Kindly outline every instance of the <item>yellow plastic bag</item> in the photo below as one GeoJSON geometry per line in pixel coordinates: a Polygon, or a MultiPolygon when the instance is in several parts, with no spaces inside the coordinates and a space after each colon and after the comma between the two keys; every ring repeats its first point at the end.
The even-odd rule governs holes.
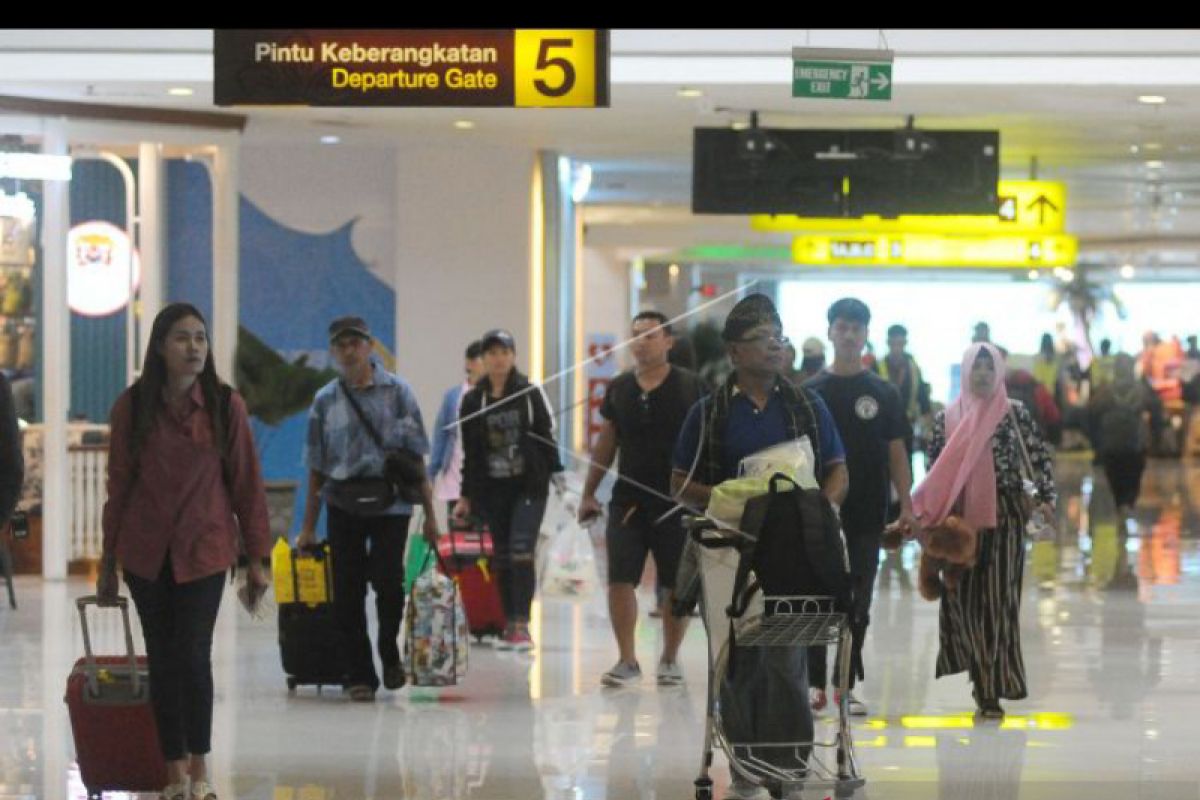
{"type": "Polygon", "coordinates": [[[331,601],[330,580],[330,556],[328,544],[323,544],[319,553],[299,552],[290,547],[285,538],[281,537],[272,550],[272,572],[276,604],[282,604],[298,602],[313,606],[331,601]]]}

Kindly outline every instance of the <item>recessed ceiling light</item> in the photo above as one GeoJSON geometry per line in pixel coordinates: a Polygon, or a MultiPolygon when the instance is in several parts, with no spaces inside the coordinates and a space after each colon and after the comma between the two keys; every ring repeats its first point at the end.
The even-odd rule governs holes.
{"type": "Polygon", "coordinates": [[[1136,274],[1136,270],[1134,266],[1130,264],[1124,264],[1119,271],[1122,278],[1128,280],[1134,278],[1136,274]]]}
{"type": "Polygon", "coordinates": [[[320,142],[323,144],[337,144],[341,141],[339,136],[335,135],[324,135],[320,137],[320,142]]]}
{"type": "Polygon", "coordinates": [[[173,87],[167,90],[168,95],[183,97],[194,95],[194,89],[187,87],[173,87]]]}
{"type": "Polygon", "coordinates": [[[1028,276],[1029,280],[1036,280],[1041,276],[1038,270],[1034,269],[1029,271],[1028,276]]]}
{"type": "Polygon", "coordinates": [[[684,98],[698,98],[703,96],[703,91],[699,89],[685,87],[678,90],[677,95],[684,98]]]}
{"type": "Polygon", "coordinates": [[[1162,149],[1162,144],[1155,142],[1148,142],[1143,145],[1144,149],[1148,151],[1156,151],[1162,149]]]}
{"type": "Polygon", "coordinates": [[[476,126],[474,122],[469,120],[458,120],[454,122],[454,127],[459,130],[470,130],[475,128],[476,126]]]}
{"type": "Polygon", "coordinates": [[[1164,104],[1168,101],[1164,96],[1158,95],[1142,95],[1137,98],[1139,103],[1150,105],[1157,105],[1164,104]]]}
{"type": "Polygon", "coordinates": [[[746,130],[750,128],[750,124],[747,122],[741,121],[731,123],[731,128],[736,131],[746,130]]]}
{"type": "Polygon", "coordinates": [[[1151,160],[1145,162],[1145,167],[1149,169],[1159,169],[1163,168],[1163,162],[1160,160],[1151,160]]]}
{"type": "Polygon", "coordinates": [[[1130,146],[1130,150],[1131,154],[1138,154],[1140,150],[1139,146],[1135,144],[1130,146]]]}

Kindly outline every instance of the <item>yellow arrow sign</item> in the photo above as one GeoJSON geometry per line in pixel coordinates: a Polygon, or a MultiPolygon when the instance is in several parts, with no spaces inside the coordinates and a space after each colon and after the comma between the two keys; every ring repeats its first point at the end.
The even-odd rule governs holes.
{"type": "Polygon", "coordinates": [[[821,266],[983,268],[1045,268],[1074,266],[1078,252],[1077,238],[1066,235],[1032,236],[943,236],[931,234],[904,233],[881,235],[877,234],[813,235],[796,236],[793,242],[793,261],[800,264],[821,266]]]}
{"type": "Polygon", "coordinates": [[[920,233],[965,235],[1058,234],[1063,233],[1066,204],[1066,189],[1064,184],[1050,181],[1002,180],[998,182],[998,208],[995,216],[901,216],[890,220],[871,215],[856,219],[803,217],[792,215],[752,215],[751,220],[753,230],[768,232],[792,232],[876,234],[920,233]]]}

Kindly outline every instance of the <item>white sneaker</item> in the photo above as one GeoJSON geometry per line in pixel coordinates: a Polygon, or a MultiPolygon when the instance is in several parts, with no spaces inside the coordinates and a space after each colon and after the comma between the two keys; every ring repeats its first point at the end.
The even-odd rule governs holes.
{"type": "Polygon", "coordinates": [[[612,688],[620,688],[633,685],[641,681],[642,675],[639,665],[635,663],[631,665],[619,660],[614,667],[602,675],[601,682],[604,686],[612,688]]]}
{"type": "Polygon", "coordinates": [[[677,662],[668,663],[660,661],[657,668],[656,675],[657,682],[659,686],[681,686],[684,682],[684,676],[677,662]]]}
{"type": "Polygon", "coordinates": [[[724,796],[726,800],[768,800],[770,796],[766,788],[735,774],[728,790],[724,796]]]}
{"type": "MultiPolygon", "coordinates": [[[[847,705],[848,713],[852,716],[868,716],[868,709],[865,703],[860,700],[851,691],[847,693],[847,705]]],[[[840,702],[840,699],[835,699],[835,702],[840,702]]]]}

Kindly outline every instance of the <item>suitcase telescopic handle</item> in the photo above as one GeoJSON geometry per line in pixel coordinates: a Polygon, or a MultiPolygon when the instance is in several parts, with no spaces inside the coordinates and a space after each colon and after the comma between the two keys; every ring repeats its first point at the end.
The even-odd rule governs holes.
{"type": "Polygon", "coordinates": [[[141,678],[138,667],[128,609],[129,603],[128,598],[119,595],[114,601],[101,603],[97,595],[88,595],[77,598],[76,603],[80,615],[85,654],[85,661],[88,689],[92,697],[96,698],[100,697],[99,680],[99,669],[92,645],[86,612],[87,606],[92,605],[99,607],[117,607],[121,612],[131,676],[131,687],[134,698],[140,698],[142,694],[141,678]]]}

